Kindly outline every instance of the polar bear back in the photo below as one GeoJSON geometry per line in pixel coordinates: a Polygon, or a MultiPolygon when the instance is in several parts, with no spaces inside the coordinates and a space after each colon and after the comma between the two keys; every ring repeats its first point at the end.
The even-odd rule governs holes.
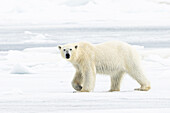
{"type": "Polygon", "coordinates": [[[111,41],[113,42],[108,42],[100,44],[97,44],[94,46],[96,50],[95,51],[95,59],[96,71],[97,73],[106,74],[110,74],[114,72],[115,70],[120,71],[124,71],[129,70],[126,68],[130,68],[133,67],[133,64],[139,63],[140,59],[138,54],[137,53],[135,49],[128,44],[123,42],[115,41],[111,41]]]}

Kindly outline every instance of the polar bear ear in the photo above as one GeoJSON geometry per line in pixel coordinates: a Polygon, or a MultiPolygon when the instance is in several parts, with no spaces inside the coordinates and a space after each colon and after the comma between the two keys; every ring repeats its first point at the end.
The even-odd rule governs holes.
{"type": "Polygon", "coordinates": [[[58,47],[60,51],[62,47],[59,45],[58,47]]]}
{"type": "Polygon", "coordinates": [[[78,47],[78,45],[76,45],[75,48],[76,50],[78,47]]]}

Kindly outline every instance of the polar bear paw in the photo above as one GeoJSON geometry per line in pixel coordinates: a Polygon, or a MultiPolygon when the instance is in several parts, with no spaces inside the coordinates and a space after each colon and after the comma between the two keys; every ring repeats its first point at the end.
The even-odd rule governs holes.
{"type": "Polygon", "coordinates": [[[81,91],[82,87],[81,85],[74,83],[72,85],[75,90],[77,91],[81,91]]]}
{"type": "Polygon", "coordinates": [[[108,92],[120,91],[120,89],[110,89],[108,92]]]}
{"type": "Polygon", "coordinates": [[[147,87],[143,87],[134,89],[137,91],[147,91],[151,89],[151,87],[149,86],[147,87]]]}

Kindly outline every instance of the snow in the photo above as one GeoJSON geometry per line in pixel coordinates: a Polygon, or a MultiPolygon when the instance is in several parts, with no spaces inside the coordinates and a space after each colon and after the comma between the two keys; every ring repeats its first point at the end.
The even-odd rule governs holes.
{"type": "Polygon", "coordinates": [[[50,40],[47,38],[51,35],[38,33],[33,33],[29,31],[24,31],[24,33],[29,39],[22,42],[22,43],[27,44],[29,44],[36,43],[34,44],[41,43],[39,44],[44,43],[48,44],[55,43],[56,43],[56,41],[50,40]]]}
{"type": "Polygon", "coordinates": [[[170,13],[169,1],[165,0],[35,0],[6,0],[7,1],[0,0],[0,25],[40,25],[44,24],[47,25],[70,26],[104,26],[102,25],[109,26],[114,26],[112,25],[121,26],[166,26],[170,25],[169,19],[170,17],[170,13]]]}
{"type": "Polygon", "coordinates": [[[25,113],[35,112],[37,113],[42,112],[46,113],[63,112],[112,112],[122,113],[129,112],[135,113],[136,112],[161,113],[159,112],[170,113],[170,82],[169,84],[170,79],[169,75],[170,71],[170,48],[161,48],[157,49],[153,48],[146,48],[134,45],[140,53],[142,57],[142,64],[144,67],[147,76],[151,82],[152,89],[147,92],[134,91],[133,89],[139,87],[139,84],[127,75],[125,77],[122,83],[120,92],[108,92],[110,85],[110,81],[108,76],[97,75],[96,86],[94,92],[88,93],[73,93],[74,90],[71,86],[71,81],[73,77],[75,71],[72,65],[61,58],[57,47],[48,47],[32,48],[26,49],[22,51],[17,50],[0,52],[0,107],[0,111],[6,113],[16,113],[20,112],[25,113]],[[34,71],[34,74],[29,72],[34,71]],[[14,72],[10,73],[12,69],[14,72]]]}
{"type": "Polygon", "coordinates": [[[145,112],[152,113],[170,113],[170,39],[170,4],[169,0],[0,0],[0,113],[54,113],[59,112],[63,113],[68,112],[72,112],[77,113],[82,112],[95,113],[93,112],[122,113],[141,113],[145,112]],[[147,78],[151,81],[151,90],[147,92],[134,91],[134,88],[140,87],[140,85],[126,74],[121,85],[121,92],[108,92],[110,85],[110,80],[109,76],[97,75],[96,85],[94,92],[88,93],[82,93],[78,92],[74,93],[74,90],[71,85],[75,70],[71,64],[63,59],[59,53],[57,45],[81,41],[88,41],[94,44],[113,40],[118,40],[130,43],[138,50],[141,56],[143,69],[144,68],[147,78]]]}
{"type": "Polygon", "coordinates": [[[15,64],[11,71],[11,74],[30,74],[31,72],[28,67],[25,66],[20,64],[16,64],[16,66],[15,64]]]}

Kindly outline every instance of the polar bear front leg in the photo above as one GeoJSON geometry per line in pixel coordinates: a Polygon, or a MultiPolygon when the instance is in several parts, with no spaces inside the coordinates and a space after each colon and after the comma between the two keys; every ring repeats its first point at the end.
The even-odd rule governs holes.
{"type": "Polygon", "coordinates": [[[94,71],[96,71],[94,66],[92,67],[90,69],[90,66],[87,70],[86,68],[84,75],[83,73],[83,87],[81,91],[82,92],[90,92],[94,90],[96,78],[96,72],[94,71]]]}
{"type": "Polygon", "coordinates": [[[80,91],[82,88],[82,82],[83,80],[81,72],[77,70],[74,77],[72,81],[72,86],[76,91],[80,91]]]}
{"type": "Polygon", "coordinates": [[[116,91],[120,91],[120,85],[124,74],[125,73],[121,71],[119,72],[113,72],[115,73],[111,75],[111,87],[109,91],[109,92],[116,91]]]}

